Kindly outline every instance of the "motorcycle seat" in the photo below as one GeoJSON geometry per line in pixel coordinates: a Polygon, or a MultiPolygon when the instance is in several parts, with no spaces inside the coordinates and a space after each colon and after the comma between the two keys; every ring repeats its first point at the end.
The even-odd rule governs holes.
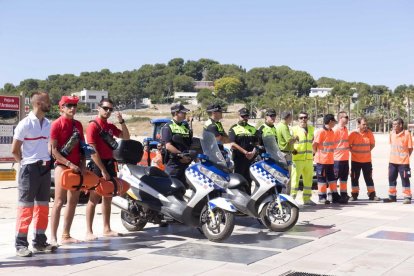
{"type": "Polygon", "coordinates": [[[138,178],[142,178],[144,176],[148,176],[165,177],[169,177],[168,174],[156,167],[149,167],[127,164],[127,168],[130,170],[131,174],[138,178]]]}
{"type": "Polygon", "coordinates": [[[166,196],[175,195],[181,196],[185,194],[186,189],[183,183],[177,179],[170,178],[168,174],[156,167],[148,167],[136,165],[131,165],[127,164],[127,166],[130,171],[132,175],[138,178],[152,188],[156,190],[162,194],[166,196]]]}
{"type": "Polygon", "coordinates": [[[229,173],[230,179],[228,187],[230,189],[245,189],[249,187],[247,180],[241,175],[239,174],[231,173],[230,175],[229,173]]]}

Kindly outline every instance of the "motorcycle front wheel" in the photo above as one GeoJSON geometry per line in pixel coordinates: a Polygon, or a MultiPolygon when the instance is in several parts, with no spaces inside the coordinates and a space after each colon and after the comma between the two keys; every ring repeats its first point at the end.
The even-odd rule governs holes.
{"type": "Polygon", "coordinates": [[[284,232],[292,228],[296,223],[298,219],[299,215],[299,209],[291,203],[287,201],[281,202],[282,207],[280,211],[277,201],[273,201],[266,204],[263,208],[260,213],[260,220],[269,230],[277,232],[284,232]]]}
{"type": "Polygon", "coordinates": [[[136,231],[140,231],[144,228],[147,223],[147,221],[143,219],[138,216],[134,216],[123,210],[121,210],[121,220],[122,224],[127,230],[132,232],[136,231]]]}
{"type": "Polygon", "coordinates": [[[215,219],[215,223],[211,218],[207,206],[205,206],[201,213],[201,226],[203,234],[211,241],[215,242],[219,242],[223,241],[229,237],[233,231],[235,222],[234,214],[219,208],[216,208],[212,210],[215,219]]]}

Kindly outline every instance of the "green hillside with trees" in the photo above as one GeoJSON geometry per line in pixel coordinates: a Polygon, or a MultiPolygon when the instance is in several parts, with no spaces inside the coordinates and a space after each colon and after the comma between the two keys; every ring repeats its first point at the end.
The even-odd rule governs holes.
{"type": "Polygon", "coordinates": [[[414,85],[400,85],[394,91],[383,85],[371,85],[361,82],[349,82],[326,77],[315,80],[309,73],[292,69],[287,66],[256,67],[248,71],[241,66],[232,64],[222,64],[210,59],[202,59],[185,61],[181,58],[175,58],[164,64],[146,64],[135,70],[120,72],[112,72],[108,69],[103,69],[98,72],[83,72],[78,76],[73,74],[53,75],[48,76],[45,80],[31,79],[22,80],[18,86],[7,83],[0,90],[0,94],[18,94],[22,91],[29,94],[33,91],[41,89],[48,91],[54,104],[58,102],[61,96],[84,89],[103,90],[109,91],[111,97],[119,107],[127,107],[136,99],[137,103],[142,98],[150,98],[153,103],[168,103],[172,98],[174,91],[195,91],[193,81],[214,81],[214,95],[207,89],[199,90],[198,100],[204,106],[213,101],[217,101],[225,105],[233,103],[244,103],[249,107],[257,109],[271,107],[278,109],[291,109],[295,111],[306,109],[310,114],[318,113],[335,112],[343,108],[347,109],[351,100],[354,104],[354,115],[370,114],[376,120],[382,120],[386,117],[401,116],[407,118],[407,106],[410,108],[414,92],[414,85]],[[334,89],[329,97],[316,99],[307,97],[311,87],[330,87],[334,89]],[[358,98],[352,99],[353,94],[358,93],[358,98]]]}

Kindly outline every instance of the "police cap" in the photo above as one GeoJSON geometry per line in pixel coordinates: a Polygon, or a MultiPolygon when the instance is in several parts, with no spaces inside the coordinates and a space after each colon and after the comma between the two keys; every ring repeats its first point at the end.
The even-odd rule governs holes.
{"type": "Polygon", "coordinates": [[[222,107],[218,104],[210,104],[207,108],[207,112],[222,112],[222,107]]]}
{"type": "Polygon", "coordinates": [[[174,103],[171,107],[171,112],[185,112],[185,113],[190,111],[189,109],[185,108],[183,104],[179,103],[175,104],[174,103]]]}
{"type": "Polygon", "coordinates": [[[250,116],[250,113],[248,109],[246,108],[242,108],[238,111],[240,116],[250,116]]]}
{"type": "Polygon", "coordinates": [[[266,116],[276,116],[276,113],[275,109],[270,109],[272,108],[266,110],[266,116]]]}

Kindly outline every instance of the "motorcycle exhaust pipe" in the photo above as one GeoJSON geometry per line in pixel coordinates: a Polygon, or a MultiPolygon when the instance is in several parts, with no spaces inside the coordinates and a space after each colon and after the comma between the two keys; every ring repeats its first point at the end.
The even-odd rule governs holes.
{"type": "Polygon", "coordinates": [[[128,200],[124,198],[119,196],[116,196],[112,198],[112,204],[117,207],[124,211],[129,212],[128,204],[128,200]]]}

